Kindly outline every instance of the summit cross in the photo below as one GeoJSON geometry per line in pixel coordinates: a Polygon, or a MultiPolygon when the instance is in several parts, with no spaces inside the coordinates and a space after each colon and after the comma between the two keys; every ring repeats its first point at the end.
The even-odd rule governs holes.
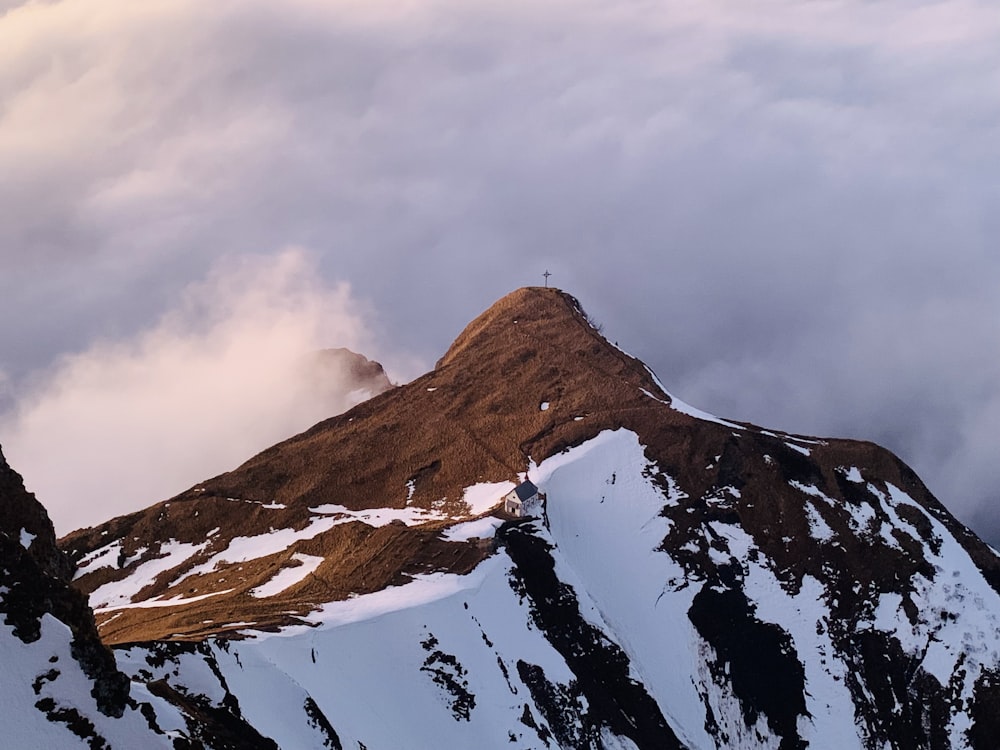
{"type": "Polygon", "coordinates": [[[547,270],[546,270],[543,275],[545,279],[545,288],[548,288],[548,279],[552,274],[547,270]]]}

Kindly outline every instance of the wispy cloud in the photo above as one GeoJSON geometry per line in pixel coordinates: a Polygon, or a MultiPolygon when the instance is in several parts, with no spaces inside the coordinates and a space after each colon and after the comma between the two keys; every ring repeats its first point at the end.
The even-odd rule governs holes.
{"type": "Polygon", "coordinates": [[[260,450],[372,395],[373,382],[359,381],[344,370],[325,366],[310,355],[330,345],[372,350],[362,306],[344,283],[329,287],[318,278],[315,266],[304,252],[292,249],[270,257],[230,259],[217,265],[206,280],[190,285],[157,324],[126,340],[99,341],[83,352],[65,356],[20,396],[17,410],[3,421],[4,449],[33,491],[43,498],[60,532],[97,522],[169,497],[200,480],[234,467],[260,450]]]}
{"type": "Polygon", "coordinates": [[[1000,260],[992,241],[1000,232],[1000,100],[986,94],[1000,85],[1000,17],[990,1],[730,0],[421,1],[203,3],[190,0],[57,0],[13,4],[0,21],[0,317],[0,365],[14,378],[99,338],[134,339],[218,258],[300,244],[316,251],[318,276],[345,279],[380,310],[379,343],[437,358],[467,321],[504,292],[554,271],[553,282],[576,293],[612,336],[654,366],[676,393],[708,410],[792,430],[878,439],[911,462],[947,505],[998,541],[1000,478],[981,450],[984,417],[1000,399],[995,320],[1000,319],[1000,260]]]}

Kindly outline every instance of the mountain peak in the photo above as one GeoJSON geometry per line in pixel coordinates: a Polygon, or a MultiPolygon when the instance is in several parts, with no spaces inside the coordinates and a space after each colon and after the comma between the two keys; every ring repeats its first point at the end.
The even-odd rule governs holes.
{"type": "Polygon", "coordinates": [[[532,329],[536,335],[548,334],[557,338],[569,329],[589,321],[577,299],[562,290],[549,287],[522,287],[502,297],[467,325],[437,364],[438,368],[449,365],[470,348],[479,353],[480,349],[492,350],[510,339],[511,326],[518,325],[532,329]]]}
{"type": "MultiPolygon", "coordinates": [[[[406,385],[385,392],[260,453],[233,471],[205,481],[165,503],[68,535],[62,542],[85,567],[79,582],[87,591],[118,590],[108,584],[128,574],[128,567],[157,559],[166,542],[176,542],[191,554],[179,570],[142,588],[140,599],[200,596],[216,587],[203,572],[193,577],[183,572],[214,569],[213,555],[235,538],[258,538],[271,527],[303,530],[317,525],[317,509],[370,519],[376,509],[385,517],[406,518],[410,526],[337,525],[297,552],[338,561],[302,584],[304,599],[316,601],[377,590],[422,570],[469,570],[489,553],[489,546],[448,545],[437,541],[432,521],[440,527],[479,515],[485,508],[467,498],[470,485],[498,486],[517,481],[533,464],[606,430],[691,420],[674,409],[646,367],[605,340],[574,297],[558,289],[528,287],[505,296],[467,326],[434,370],[406,385]],[[117,571],[108,558],[93,555],[115,538],[121,542],[115,558],[130,562],[117,571]]],[[[97,609],[115,608],[99,617],[105,638],[115,641],[155,638],[173,634],[197,637],[218,631],[228,619],[219,610],[232,610],[231,596],[243,597],[283,562],[266,556],[256,566],[241,562],[237,593],[209,599],[210,614],[194,607],[166,609],[155,621],[136,609],[117,610],[118,600],[94,600],[97,609]]],[[[294,605],[278,608],[249,599],[261,628],[288,622],[294,605]]],[[[293,558],[294,551],[282,548],[283,558],[293,558]]]]}
{"type": "MultiPolygon", "coordinates": [[[[716,748],[720,747],[993,748],[1000,697],[1000,558],[952,517],[903,462],[872,443],[809,438],[710,417],[669,397],[644,365],[605,340],[573,297],[557,289],[531,287],[512,292],[468,325],[433,371],[322,423],[167,501],[62,540],[80,570],[76,584],[90,595],[105,642],[192,641],[129,648],[127,660],[138,681],[178,680],[180,693],[206,673],[199,660],[214,660],[221,695],[232,685],[258,721],[282,733],[290,713],[305,711],[302,727],[335,726],[351,746],[468,746],[716,748]],[[504,513],[503,498],[526,478],[541,492],[534,519],[504,513]],[[259,665],[289,684],[298,706],[259,698],[259,665]],[[278,628],[286,638],[262,637],[278,628]]],[[[280,746],[309,746],[291,735],[280,746]]]]}

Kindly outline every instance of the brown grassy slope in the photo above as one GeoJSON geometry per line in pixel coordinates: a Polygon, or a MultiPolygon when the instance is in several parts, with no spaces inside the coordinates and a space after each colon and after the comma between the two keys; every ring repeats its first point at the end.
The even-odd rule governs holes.
{"type": "MultiPolygon", "coordinates": [[[[232,537],[264,534],[271,528],[303,528],[313,515],[309,508],[330,503],[356,509],[405,506],[410,481],[415,488],[410,504],[462,514],[461,489],[478,482],[514,480],[532,458],[536,463],[605,429],[628,428],[638,433],[649,457],[678,484],[685,496],[669,514],[675,523],[664,544],[697,577],[711,569],[712,522],[739,523],[794,586],[808,573],[848,589],[858,581],[884,591],[928,565],[920,551],[905,537],[898,550],[850,527],[847,506],[878,501],[843,482],[841,467],[859,467],[867,480],[884,487],[887,480],[905,489],[950,527],[994,576],[997,561],[980,542],[950,517],[908,468],[888,452],[868,443],[834,440],[808,444],[792,436],[694,419],[671,408],[644,365],[610,345],[589,323],[575,299],[556,289],[523,288],[505,297],[467,326],[433,371],[407,385],[385,393],[257,455],[233,471],[207,481],[165,503],[69,536],[62,542],[75,558],[119,538],[127,556],[146,546],[152,558],[161,539],[202,542],[218,527],[211,546],[197,559],[161,577],[140,596],[192,596],[233,587],[234,592],[196,603],[154,610],[125,610],[101,631],[107,641],[118,642],[171,636],[199,638],[237,620],[275,626],[319,603],[405,581],[410,574],[430,569],[466,571],[488,554],[488,546],[441,542],[433,528],[369,527],[359,523],[346,524],[275,555],[192,579],[183,571],[224,547],[232,537]],[[291,562],[294,551],[327,558],[316,574],[278,596],[260,601],[247,594],[291,562]],[[816,506],[840,541],[820,555],[809,531],[805,495],[788,482],[817,486],[842,506],[838,509],[816,506]],[[790,441],[809,446],[809,457],[786,445],[790,441]],[[725,486],[741,489],[738,497],[724,493],[725,486]]],[[[87,591],[130,572],[107,567],[77,582],[87,591]]]]}
{"type": "Polygon", "coordinates": [[[659,391],[642,364],[610,346],[587,322],[574,299],[555,289],[526,288],[507,295],[469,325],[433,371],[406,386],[383,395],[256,456],[240,468],[203,485],[207,493],[297,504],[337,503],[354,509],[404,506],[408,480],[417,482],[413,503],[424,508],[444,499],[451,510],[460,511],[460,489],[474,482],[510,479],[526,468],[529,453],[538,460],[592,432],[594,423],[609,424],[608,413],[631,409],[655,409],[658,405],[639,390],[659,391]],[[551,403],[547,412],[540,409],[541,402],[551,403]]]}
{"type": "Polygon", "coordinates": [[[224,548],[233,537],[263,535],[273,528],[304,528],[317,505],[338,504],[353,509],[406,506],[409,482],[415,487],[410,505],[442,508],[458,517],[466,510],[461,498],[463,488],[478,482],[512,480],[528,466],[529,456],[538,461],[607,427],[619,427],[624,413],[658,413],[660,421],[691,421],[642,393],[659,391],[643,365],[609,345],[587,321],[574,298],[554,289],[529,288],[515,291],[474,320],[432,372],[406,386],[389,391],[256,456],[237,469],[203,483],[169,501],[67,536],[61,543],[76,559],[117,539],[122,543],[122,560],[143,553],[125,570],[112,565],[80,578],[77,585],[89,592],[109,581],[127,576],[138,564],[157,555],[160,543],[170,539],[192,543],[211,542],[201,555],[160,577],[137,598],[195,596],[235,586],[234,593],[176,607],[105,614],[104,639],[116,642],[174,635],[197,636],[217,625],[236,620],[272,624],[288,621],[281,613],[307,610],[314,604],[404,581],[408,574],[428,569],[469,570],[489,551],[481,545],[441,542],[433,529],[390,527],[374,530],[357,523],[341,525],[314,539],[299,542],[284,552],[246,564],[226,566],[194,579],[184,572],[224,548]],[[295,552],[324,556],[327,560],[317,573],[280,596],[261,601],[248,595],[249,590],[269,580],[295,552]]]}

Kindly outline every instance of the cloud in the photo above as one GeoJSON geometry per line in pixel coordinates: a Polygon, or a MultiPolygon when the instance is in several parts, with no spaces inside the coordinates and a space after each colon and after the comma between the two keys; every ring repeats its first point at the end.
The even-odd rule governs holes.
{"type": "Polygon", "coordinates": [[[1000,542],[999,479],[983,455],[984,419],[1000,399],[995,323],[1000,315],[1000,257],[994,251],[1000,196],[1000,101],[981,92],[996,90],[1000,58],[1000,18],[990,2],[727,0],[650,3],[638,0],[365,2],[199,3],[192,0],[57,0],[10,5],[0,22],[0,318],[0,365],[15,379],[97,339],[133,340],[219,259],[296,244],[315,250],[319,277],[350,280],[354,293],[381,311],[374,338],[392,352],[406,348],[433,362],[466,322],[503,293],[553,272],[552,282],[574,293],[620,343],[651,364],[677,394],[709,411],[796,431],[875,438],[910,462],[948,506],[1000,542]]]}
{"type": "Polygon", "coordinates": [[[233,258],[218,264],[205,280],[192,284],[154,326],[126,340],[99,341],[83,352],[65,356],[20,397],[17,410],[3,421],[4,449],[48,508],[60,533],[145,506],[168,497],[205,478],[230,469],[265,448],[372,395],[379,382],[352,377],[344,367],[323,366],[312,354],[329,345],[372,350],[364,309],[346,284],[327,285],[317,278],[315,265],[302,250],[290,249],[272,256],[233,258]]]}

